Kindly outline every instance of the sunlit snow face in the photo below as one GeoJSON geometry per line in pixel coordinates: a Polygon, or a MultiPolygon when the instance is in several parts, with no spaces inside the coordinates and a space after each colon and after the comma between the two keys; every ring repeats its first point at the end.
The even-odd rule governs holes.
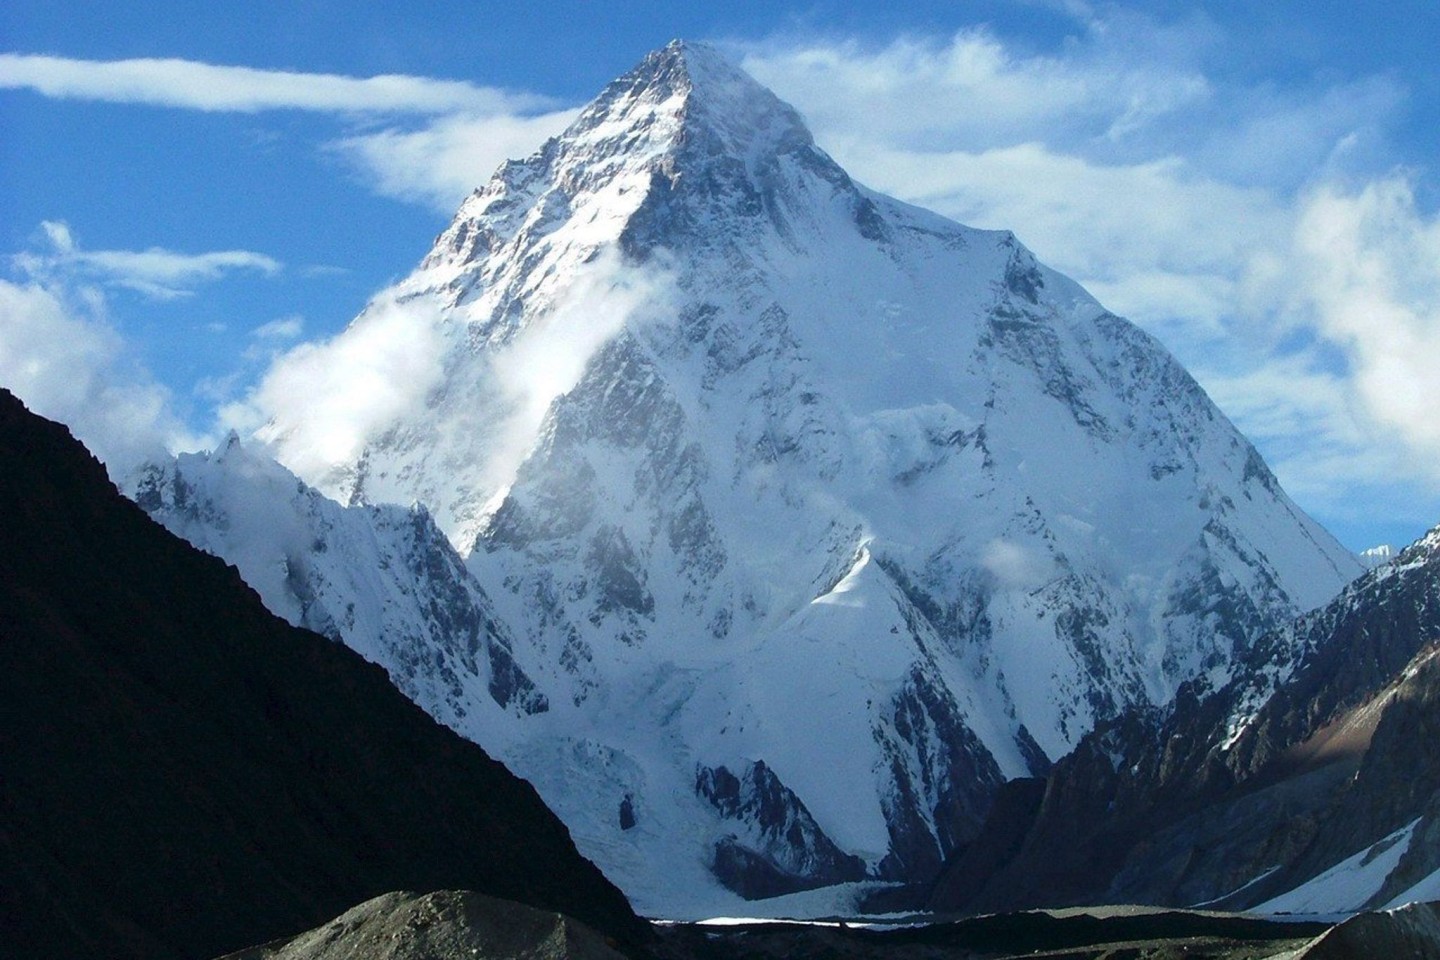
{"type": "Polygon", "coordinates": [[[501,409],[509,411],[487,458],[485,489],[496,491],[507,486],[536,439],[545,416],[555,400],[575,387],[594,355],[623,330],[639,331],[653,321],[673,314],[673,277],[658,259],[643,267],[625,263],[614,247],[604,247],[596,258],[580,268],[551,309],[537,317],[488,360],[488,373],[502,396],[501,409]]]}

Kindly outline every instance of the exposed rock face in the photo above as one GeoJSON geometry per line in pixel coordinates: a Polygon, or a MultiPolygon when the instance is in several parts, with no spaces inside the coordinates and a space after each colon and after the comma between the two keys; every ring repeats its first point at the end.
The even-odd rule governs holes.
{"type": "Polygon", "coordinates": [[[762,760],[749,765],[738,776],[723,766],[716,769],[701,768],[697,771],[696,790],[727,821],[747,829],[744,836],[731,834],[716,841],[712,869],[722,882],[751,900],[824,885],[862,879],[866,873],[864,861],[841,852],[817,825],[801,801],[775,777],[762,760]]]}
{"type": "Polygon", "coordinates": [[[1440,903],[1416,903],[1397,910],[1380,913],[1366,913],[1347,920],[1321,936],[1294,955],[1294,960],[1364,960],[1382,957],[1392,960],[1429,960],[1440,955],[1440,903]]]}
{"type": "Polygon", "coordinates": [[[354,907],[327,924],[299,936],[226,955],[222,960],[487,960],[625,960],[613,943],[591,928],[561,914],[543,912],[516,902],[499,900],[470,891],[439,891],[423,895],[410,892],[387,893],[354,907]]]}
{"type": "MultiPolygon", "coordinates": [[[[952,883],[936,889],[936,906],[990,909],[1041,903],[1140,902],[1331,913],[1395,905],[1431,895],[1440,864],[1433,841],[1440,802],[1440,761],[1432,749],[1440,707],[1440,536],[1439,527],[1388,564],[1362,577],[1328,606],[1259,641],[1236,679],[1208,698],[1185,689],[1162,718],[1138,713],[1105,725],[1056,765],[1022,846],[1013,859],[962,887],[952,883]]],[[[964,872],[964,857],[950,869],[964,872]]]]}
{"type": "Polygon", "coordinates": [[[565,829],[531,789],[474,746],[436,724],[351,650],[273,617],[231,568],[169,534],[113,488],[100,465],[58,425],[36,418],[0,389],[0,803],[0,906],[6,955],[75,958],[190,958],[215,954],[316,923],[364,897],[398,886],[467,886],[581,917],[618,938],[641,939],[647,934],[618,891],[576,851],[565,829]]]}
{"type": "MultiPolygon", "coordinates": [[[[652,54],[608,88],[536,156],[507,164],[469,198],[416,272],[365,310],[342,339],[397,321],[436,358],[391,415],[338,452],[317,403],[260,431],[290,469],[354,511],[354,523],[388,537],[372,504],[421,502],[466,563],[463,611],[431,621],[482,624],[475,643],[435,638],[430,623],[361,618],[365,576],[294,577],[271,602],[327,612],[339,636],[384,664],[419,703],[530,778],[590,853],[646,911],[673,916],[732,909],[712,870],[718,847],[757,828],[694,793],[695,769],[766,770],[814,824],[740,844],[754,870],[726,871],[728,890],[759,890],[741,875],[821,882],[856,857],[870,876],[922,883],[975,835],[1001,782],[1042,773],[1095,726],[1129,709],[1166,705],[1183,683],[1223,686],[1263,632],[1330,598],[1361,567],[1288,500],[1256,453],[1161,345],[1042,264],[1009,233],[969,229],[861,188],[816,145],[797,114],[710,49],[678,42],[652,54]]],[[[440,550],[382,548],[393,582],[419,569],[415,598],[450,594],[424,577],[455,565],[440,550]]],[[[245,551],[193,521],[238,514],[233,502],[177,511],[160,514],[245,570],[245,551]]],[[[426,620],[431,605],[396,601],[389,611],[426,620]]]]}

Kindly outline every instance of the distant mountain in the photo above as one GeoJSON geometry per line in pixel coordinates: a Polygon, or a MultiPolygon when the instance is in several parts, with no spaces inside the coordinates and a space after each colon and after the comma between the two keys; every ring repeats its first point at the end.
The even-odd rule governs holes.
{"type": "Polygon", "coordinates": [[[100,465],[61,426],[35,417],[0,389],[0,930],[4,956],[68,958],[193,958],[214,955],[319,923],[359,900],[390,889],[464,886],[578,917],[614,937],[635,942],[647,935],[619,892],[576,852],[567,832],[531,789],[475,747],[441,727],[397,693],[384,674],[341,645],[280,622],[228,566],[170,535],[112,487],[100,465]]]}
{"type": "Polygon", "coordinates": [[[1396,551],[1394,547],[1388,544],[1383,544],[1361,551],[1358,555],[1359,559],[1367,568],[1372,569],[1392,561],[1396,555],[1396,551]]]}
{"type": "Polygon", "coordinates": [[[1440,756],[1433,747],[1440,732],[1440,531],[1439,527],[1386,564],[1360,578],[1331,603],[1257,642],[1233,681],[1210,695],[1185,688],[1168,710],[1131,713],[1098,729],[1056,766],[1045,784],[1015,798],[1004,794],[979,842],[946,867],[931,901],[939,909],[991,910],[1038,904],[1136,902],[1278,912],[1334,914],[1440,899],[1440,756]]]}
{"type": "Polygon", "coordinates": [[[350,384],[379,410],[357,436],[337,430],[333,413],[349,396],[314,395],[258,432],[284,465],[347,509],[343,512],[235,451],[151,467],[129,488],[164,524],[235,563],[277,613],[340,638],[384,665],[416,701],[530,778],[593,859],[648,913],[703,914],[735,900],[866,877],[924,883],[974,838],[1004,780],[1043,773],[1101,721],[1169,702],[1184,683],[1223,687],[1261,635],[1333,596],[1362,566],[1291,502],[1257,453],[1159,343],[1044,266],[1010,233],[971,229],[864,189],[818,147],[796,113],[708,47],[675,42],[608,86],[567,131],[526,160],[508,163],[468,199],[415,273],[365,309],[339,341],[377,351],[397,335],[418,360],[404,379],[350,384]],[[414,514],[377,505],[421,503],[414,514]]]}

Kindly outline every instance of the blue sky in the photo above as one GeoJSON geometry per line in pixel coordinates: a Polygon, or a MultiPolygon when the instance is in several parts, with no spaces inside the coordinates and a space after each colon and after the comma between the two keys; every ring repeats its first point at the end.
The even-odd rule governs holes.
{"type": "Polygon", "coordinates": [[[1429,0],[1373,5],[1334,2],[1105,5],[1073,2],[832,3],[425,5],[406,10],[348,3],[257,3],[200,9],[188,4],[43,3],[9,0],[0,16],[0,379],[119,465],[160,443],[192,447],[255,415],[255,387],[276,357],[337,333],[377,290],[410,271],[461,197],[506,156],[526,154],[641,55],[675,37],[713,41],[805,114],[821,144],[866,184],[978,226],[1011,228],[1041,257],[1162,338],[1262,450],[1294,497],[1352,548],[1413,539],[1440,518],[1440,183],[1433,159],[1440,155],[1440,5],[1429,0]]]}

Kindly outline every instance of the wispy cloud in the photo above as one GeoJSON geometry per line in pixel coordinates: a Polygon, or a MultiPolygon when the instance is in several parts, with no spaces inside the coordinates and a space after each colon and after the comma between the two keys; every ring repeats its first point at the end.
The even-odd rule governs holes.
{"type": "MultiPolygon", "coordinates": [[[[431,403],[456,402],[456,398],[433,395],[442,378],[446,358],[462,348],[438,301],[393,287],[377,295],[353,324],[331,338],[298,344],[276,356],[256,385],[221,411],[222,426],[248,432],[273,445],[277,455],[291,470],[336,496],[344,497],[345,468],[352,466],[368,445],[431,403]]],[[[466,430],[482,440],[485,474],[480,483],[488,493],[509,485],[556,399],[576,386],[590,360],[628,324],[645,323],[665,314],[673,302],[672,275],[665,265],[635,269],[622,263],[619,253],[608,249],[587,264],[565,296],[477,369],[475,379],[461,387],[464,398],[450,413],[475,419],[466,430]]]]}
{"type": "MultiPolygon", "coordinates": [[[[186,427],[170,390],[153,378],[111,318],[111,294],[115,288],[138,290],[148,297],[168,300],[191,295],[197,285],[219,281],[236,270],[275,274],[282,266],[270,257],[244,250],[183,254],[157,248],[144,251],[84,250],[64,222],[47,220],[40,225],[35,250],[11,257],[19,282],[0,279],[0,380],[38,413],[63,422],[103,461],[117,480],[142,459],[162,455],[168,450],[193,449],[209,442],[186,427]]],[[[302,332],[298,316],[265,325],[253,333],[256,341],[279,343],[302,332]]],[[[226,324],[215,322],[206,325],[214,333],[224,333],[226,324]]]]}
{"type": "Polygon", "coordinates": [[[548,98],[450,80],[404,75],[362,77],[222,65],[173,58],[96,61],[39,55],[0,54],[0,88],[29,89],[48,97],[150,105],[216,112],[253,112],[284,109],[328,112],[442,114],[461,112],[498,113],[543,110],[552,104],[548,98]]]}
{"type": "Polygon", "coordinates": [[[559,134],[577,115],[577,110],[559,110],[531,116],[503,115],[476,116],[468,114],[444,117],[415,129],[391,128],[344,137],[330,146],[363,172],[376,192],[403,200],[421,203],[447,215],[453,213],[460,202],[507,159],[529,156],[546,138],[559,134]]]}
{"type": "Polygon", "coordinates": [[[282,264],[269,256],[251,251],[231,250],[187,254],[156,247],[141,251],[111,250],[84,250],[78,245],[66,223],[45,220],[40,226],[46,249],[18,254],[12,260],[24,273],[35,279],[53,279],[60,275],[131,289],[154,299],[168,300],[189,296],[196,285],[216,281],[235,271],[248,271],[271,275],[281,272],[282,264]]]}
{"type": "Polygon", "coordinates": [[[268,322],[257,327],[252,332],[252,337],[262,341],[288,341],[297,339],[303,331],[304,324],[303,318],[298,315],[292,315],[268,322]]]}
{"type": "Polygon", "coordinates": [[[406,298],[394,289],[379,293],[349,327],[332,338],[299,344],[277,356],[258,383],[243,399],[226,404],[220,411],[221,425],[249,433],[259,431],[263,439],[281,443],[290,456],[286,464],[314,481],[325,476],[334,466],[353,462],[377,431],[422,408],[429,392],[439,382],[444,339],[437,304],[425,298],[406,298]]]}
{"type": "Polygon", "coordinates": [[[965,29],[949,38],[903,38],[879,47],[854,41],[794,43],[782,40],[754,45],[742,51],[745,69],[795,103],[818,130],[858,135],[856,117],[883,142],[902,148],[932,151],[960,148],[982,150],[1034,139],[1037,130],[1064,141],[1117,141],[1142,133],[1151,122],[1206,102],[1214,95],[1211,83],[1192,63],[1194,48],[1206,45],[1200,24],[1186,28],[1191,37],[1183,56],[1154,29],[1145,44],[1132,44],[1123,52],[1111,30],[1094,30],[1086,43],[1071,45],[1062,56],[1033,55],[1013,50],[999,37],[984,29],[965,29]]]}
{"type": "MultiPolygon", "coordinates": [[[[279,110],[296,110],[336,115],[350,122],[355,131],[322,145],[344,159],[376,193],[450,213],[506,159],[530,155],[546,138],[560,132],[577,113],[546,96],[444,79],[407,75],[360,77],[222,65],[179,59],[84,60],[38,55],[0,54],[0,89],[26,89],[50,98],[145,105],[209,112],[256,113],[279,110]]],[[[163,297],[163,284],[142,280],[137,287],[163,297]]]]}

